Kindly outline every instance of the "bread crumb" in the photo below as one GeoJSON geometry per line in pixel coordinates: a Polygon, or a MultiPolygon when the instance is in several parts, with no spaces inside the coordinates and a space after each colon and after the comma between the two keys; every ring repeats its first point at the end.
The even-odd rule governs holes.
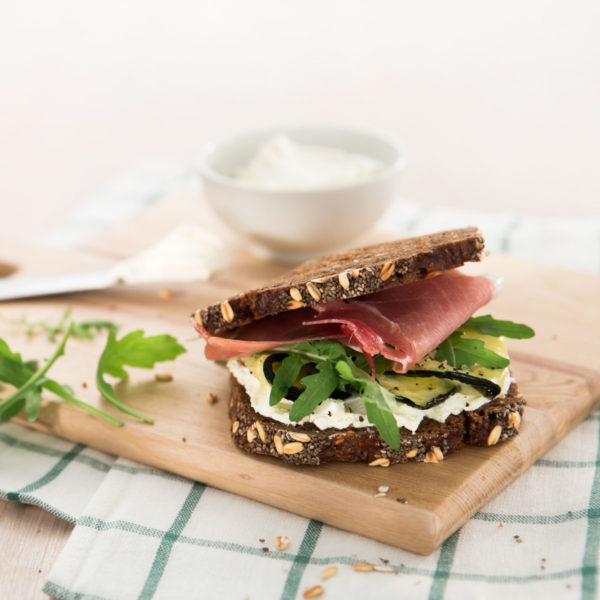
{"type": "Polygon", "coordinates": [[[338,573],[338,568],[335,566],[328,566],[323,570],[321,574],[321,578],[322,580],[326,580],[334,576],[338,573]]]}
{"type": "Polygon", "coordinates": [[[275,542],[276,549],[280,551],[284,551],[288,549],[290,541],[288,537],[286,536],[277,536],[275,542]]]}
{"type": "Polygon", "coordinates": [[[154,375],[155,381],[160,382],[169,382],[173,380],[173,375],[168,373],[155,373],[154,375]]]}
{"type": "Polygon", "coordinates": [[[306,599],[314,598],[323,594],[324,588],[320,585],[315,585],[305,590],[303,596],[306,599]]]}

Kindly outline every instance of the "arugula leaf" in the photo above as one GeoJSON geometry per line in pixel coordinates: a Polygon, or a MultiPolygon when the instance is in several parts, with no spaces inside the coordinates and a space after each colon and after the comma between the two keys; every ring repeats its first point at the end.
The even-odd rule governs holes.
{"type": "MultiPolygon", "coordinates": [[[[380,355],[376,355],[371,357],[375,368],[375,374],[378,375],[383,373],[391,369],[394,362],[380,355]]],[[[353,357],[354,363],[357,367],[364,371],[371,372],[371,365],[364,353],[350,349],[348,349],[351,356],[353,357]]]]}
{"type": "Polygon", "coordinates": [[[5,342],[3,346],[3,358],[7,359],[3,362],[6,369],[6,373],[10,379],[9,383],[19,387],[14,393],[0,402],[0,414],[4,419],[6,414],[14,415],[14,405],[18,403],[22,406],[24,400],[30,420],[35,416],[39,415],[39,404],[41,400],[40,388],[46,381],[45,374],[59,357],[63,355],[66,342],[71,333],[72,324],[67,330],[54,353],[41,370],[35,373],[31,373],[27,379],[22,381],[28,373],[22,366],[22,360],[19,364],[20,356],[11,352],[5,342]]]}
{"type": "Polygon", "coordinates": [[[457,368],[468,367],[477,364],[485,368],[505,368],[510,363],[509,359],[502,356],[484,347],[483,341],[465,337],[461,331],[454,331],[438,348],[436,355],[436,360],[441,361],[445,361],[449,364],[457,368]]]}
{"type": "Polygon", "coordinates": [[[316,340],[318,341],[302,342],[288,345],[273,349],[269,352],[275,352],[279,351],[289,353],[293,353],[317,360],[321,360],[328,359],[333,361],[346,358],[350,349],[338,342],[333,340],[316,340]]]}
{"type": "Polygon", "coordinates": [[[15,387],[19,387],[25,383],[31,376],[35,369],[30,368],[32,364],[24,363],[20,354],[14,353],[9,348],[7,343],[2,339],[0,339],[0,381],[10,384],[15,387]]]}
{"type": "MultiPolygon", "coordinates": [[[[20,355],[12,352],[5,341],[0,338],[0,380],[13,386],[19,388],[27,382],[33,374],[35,369],[31,369],[31,361],[28,363],[23,362],[20,355]]],[[[36,420],[39,415],[39,408],[41,401],[41,394],[39,387],[35,387],[23,396],[18,396],[10,403],[5,404],[1,403],[0,406],[4,405],[4,409],[0,408],[0,419],[8,419],[19,413],[24,406],[26,406],[30,421],[36,420]]]]}
{"type": "Polygon", "coordinates": [[[340,361],[336,362],[336,369],[342,378],[359,389],[365,405],[368,420],[374,425],[385,442],[394,449],[399,449],[399,429],[391,407],[395,405],[395,398],[388,390],[372,379],[369,374],[349,362],[340,361]]]}
{"type": "MultiPolygon", "coordinates": [[[[57,336],[64,333],[67,327],[67,323],[72,311],[72,307],[67,307],[56,325],[54,325],[46,321],[30,321],[24,316],[19,319],[7,320],[8,323],[25,327],[25,333],[29,336],[33,336],[41,332],[45,332],[50,342],[56,342],[57,336]]],[[[72,336],[80,339],[92,339],[102,330],[109,330],[118,328],[115,324],[109,321],[87,320],[89,321],[73,322],[71,333],[72,336]]]]}
{"type": "MultiPolygon", "coordinates": [[[[114,425],[121,426],[122,422],[94,407],[77,399],[63,386],[55,381],[43,376],[29,383],[36,376],[37,361],[23,361],[20,355],[12,352],[5,341],[0,338],[0,381],[7,383],[18,389],[10,396],[0,401],[0,420],[8,419],[18,414],[25,405],[30,422],[38,419],[41,402],[41,388],[46,389],[66,401],[114,425]]],[[[46,363],[45,370],[49,369],[51,365],[59,356],[60,346],[53,357],[46,363]]],[[[61,343],[64,349],[64,344],[69,336],[68,331],[61,343]]]]}
{"type": "Polygon", "coordinates": [[[154,423],[152,419],[126,405],[119,400],[112,385],[104,379],[104,375],[109,375],[126,380],[129,376],[124,366],[147,368],[153,368],[155,363],[174,359],[186,351],[173,336],[167,334],[144,337],[144,331],[138,330],[132,332],[117,341],[115,328],[109,330],[106,344],[98,364],[96,375],[96,385],[102,396],[121,411],[136,417],[148,423],[154,423]]]}
{"type": "Polygon", "coordinates": [[[95,335],[103,330],[109,331],[113,329],[117,330],[117,326],[113,323],[109,321],[89,320],[75,323],[73,331],[73,336],[80,339],[94,339],[95,335]]]}
{"type": "Polygon", "coordinates": [[[44,379],[34,387],[25,392],[25,408],[30,422],[36,421],[40,414],[42,397],[41,392],[41,386],[44,381],[44,379]]]}
{"type": "Polygon", "coordinates": [[[25,398],[17,398],[15,401],[8,405],[2,406],[4,405],[0,404],[0,420],[6,420],[11,418],[17,415],[21,411],[24,406],[25,402],[25,398]]]}
{"type": "Polygon", "coordinates": [[[532,328],[524,324],[517,323],[507,320],[500,320],[494,319],[490,314],[478,317],[470,317],[463,326],[473,329],[479,333],[498,337],[502,336],[514,339],[526,339],[534,336],[535,332],[532,328]]]}
{"type": "Polygon", "coordinates": [[[438,346],[435,357],[438,361],[447,363],[453,366],[456,366],[456,358],[453,345],[450,339],[451,335],[438,346]]]}
{"type": "Polygon", "coordinates": [[[310,414],[318,405],[329,397],[339,384],[339,377],[331,362],[323,361],[317,364],[318,373],[306,376],[300,381],[306,388],[294,402],[289,414],[290,421],[297,421],[310,414]]]}
{"type": "Polygon", "coordinates": [[[310,361],[305,357],[295,354],[289,354],[282,362],[275,374],[270,393],[269,404],[272,406],[278,403],[287,393],[289,389],[293,385],[297,378],[303,365],[310,361]]]}
{"type": "MultiPolygon", "coordinates": [[[[287,345],[271,350],[289,353],[276,373],[272,386],[270,400],[271,405],[277,404],[297,378],[303,364],[313,362],[317,364],[318,373],[304,377],[301,382],[307,387],[294,403],[290,413],[290,420],[297,420],[309,414],[337,388],[344,389],[346,385],[350,385],[359,392],[365,404],[368,419],[376,428],[386,443],[395,449],[399,449],[399,429],[392,410],[395,405],[395,400],[392,394],[371,377],[370,366],[363,354],[332,340],[321,340],[287,345]],[[329,369],[335,365],[335,371],[329,369]]],[[[382,372],[389,369],[392,362],[382,357],[375,357],[376,373],[382,372]]]]}

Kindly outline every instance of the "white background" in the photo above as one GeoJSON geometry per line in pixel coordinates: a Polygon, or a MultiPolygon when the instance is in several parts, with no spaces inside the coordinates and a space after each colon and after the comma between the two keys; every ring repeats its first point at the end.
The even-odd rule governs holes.
{"type": "Polygon", "coordinates": [[[600,191],[600,2],[516,1],[495,2],[433,1],[216,1],[178,2],[122,1],[3,1],[0,28],[0,197],[4,223],[12,235],[32,237],[143,157],[159,157],[190,164],[204,143],[240,130],[288,122],[333,122],[381,128],[395,133],[405,144],[408,160],[402,187],[403,197],[419,202],[559,215],[598,214],[600,191]]]}

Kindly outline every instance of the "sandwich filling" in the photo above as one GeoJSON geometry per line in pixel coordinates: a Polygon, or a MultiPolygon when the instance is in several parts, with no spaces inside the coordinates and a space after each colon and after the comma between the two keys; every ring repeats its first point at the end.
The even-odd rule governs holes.
{"type": "Polygon", "coordinates": [[[485,277],[471,277],[450,269],[442,273],[436,272],[425,279],[361,296],[332,300],[266,317],[220,335],[208,333],[197,320],[194,325],[206,341],[205,355],[208,359],[225,361],[234,376],[246,389],[253,408],[257,413],[288,425],[311,423],[320,429],[374,426],[388,446],[399,448],[399,426],[415,432],[425,417],[443,422],[452,414],[475,410],[508,392],[511,382],[505,338],[526,338],[535,334],[529,326],[494,319],[490,315],[472,318],[473,313],[491,300],[495,290],[494,283],[485,277]]]}
{"type": "MultiPolygon", "coordinates": [[[[433,351],[416,364],[407,374],[398,374],[392,371],[384,371],[376,376],[375,381],[394,396],[390,407],[398,427],[404,427],[415,433],[424,417],[444,423],[449,415],[478,409],[496,397],[506,394],[512,381],[508,367],[500,368],[486,368],[476,364],[465,368],[457,368],[435,358],[437,352],[433,351]]],[[[310,413],[298,420],[290,420],[290,413],[298,396],[306,389],[300,375],[289,394],[274,405],[270,404],[273,376],[273,364],[277,369],[288,355],[283,347],[281,352],[273,353],[267,352],[257,355],[227,360],[227,368],[247,392],[253,409],[259,414],[287,425],[304,425],[310,422],[320,429],[345,429],[351,427],[360,428],[376,425],[369,421],[365,405],[358,390],[344,390],[326,398],[310,413]]],[[[506,339],[478,333],[472,330],[465,330],[470,339],[481,341],[485,348],[507,359],[506,339]]]]}

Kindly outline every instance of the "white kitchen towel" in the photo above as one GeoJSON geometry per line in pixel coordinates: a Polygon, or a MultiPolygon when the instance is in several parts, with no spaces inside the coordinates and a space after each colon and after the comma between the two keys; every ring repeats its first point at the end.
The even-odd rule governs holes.
{"type": "Polygon", "coordinates": [[[56,599],[107,600],[195,598],[295,598],[321,584],[326,598],[461,598],[518,599],[572,597],[591,599],[597,597],[598,547],[600,540],[600,411],[596,411],[521,477],[486,506],[430,556],[423,557],[176,476],[114,457],[12,424],[0,425],[0,497],[39,505],[77,524],[43,588],[56,599]],[[278,551],[277,537],[288,537],[289,547],[278,551]],[[338,569],[334,576],[323,581],[323,571],[331,566],[338,569]],[[354,571],[354,563],[371,565],[371,571],[354,571]]]}
{"type": "MultiPolygon", "coordinates": [[[[9,423],[0,424],[0,498],[35,504],[77,525],[45,583],[44,591],[58,599],[115,600],[134,598],[295,598],[318,593],[322,585],[324,598],[506,598],[598,598],[598,552],[600,541],[600,412],[596,411],[521,477],[486,506],[429,557],[419,556],[197,483],[9,423]],[[277,549],[277,537],[288,537],[288,548],[277,549]],[[336,575],[323,580],[324,570],[337,567],[336,575]],[[352,568],[355,563],[368,564],[361,572],[352,568]]],[[[379,226],[399,235],[416,234],[471,224],[480,225],[491,249],[599,273],[600,269],[600,219],[549,219],[429,207],[403,202],[394,206],[379,226]]],[[[145,186],[146,200],[133,203],[144,207],[162,194],[145,186]]],[[[91,203],[87,212],[106,207],[106,197],[99,203],[91,203]]],[[[120,195],[124,186],[115,186],[120,195]]]]}

